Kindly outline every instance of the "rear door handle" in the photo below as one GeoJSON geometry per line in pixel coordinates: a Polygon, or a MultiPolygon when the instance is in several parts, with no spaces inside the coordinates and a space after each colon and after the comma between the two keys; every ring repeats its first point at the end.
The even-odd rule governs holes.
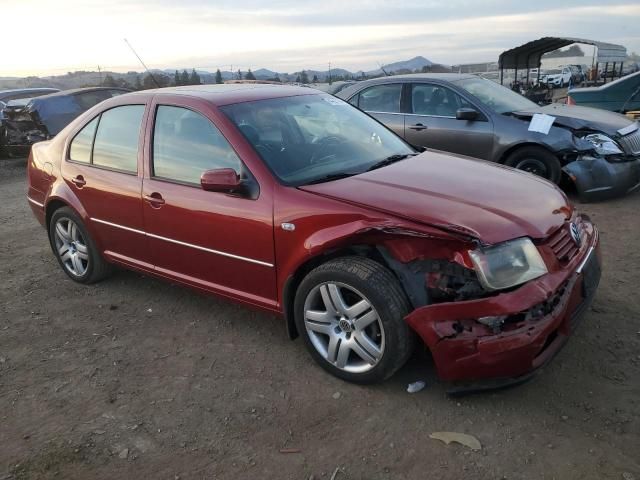
{"type": "Polygon", "coordinates": [[[83,176],[81,175],[79,175],[71,179],[71,183],[72,182],[79,188],[81,188],[86,185],[86,182],[83,176]]]}
{"type": "Polygon", "coordinates": [[[144,200],[148,202],[153,208],[160,208],[165,202],[161,194],[157,192],[154,192],[148,195],[144,195],[144,200]]]}
{"type": "Polygon", "coordinates": [[[410,129],[418,131],[424,130],[428,128],[427,126],[420,123],[416,124],[415,124],[409,127],[410,129]]]}

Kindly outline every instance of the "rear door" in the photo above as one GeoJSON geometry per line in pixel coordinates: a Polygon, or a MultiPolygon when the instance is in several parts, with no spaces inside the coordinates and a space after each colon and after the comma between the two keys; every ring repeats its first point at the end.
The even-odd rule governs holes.
{"type": "Polygon", "coordinates": [[[400,136],[404,137],[405,132],[404,115],[401,110],[401,106],[403,83],[390,83],[371,86],[361,91],[348,101],[377,119],[400,136]]]}
{"type": "Polygon", "coordinates": [[[179,99],[156,97],[153,108],[153,122],[146,155],[148,159],[143,188],[143,204],[145,224],[156,271],[161,274],[219,294],[242,299],[261,306],[273,308],[277,304],[272,198],[269,192],[260,190],[260,186],[242,161],[234,148],[214,122],[215,117],[213,107],[195,99],[183,97],[179,99]],[[230,194],[203,190],[200,185],[200,176],[205,170],[232,167],[251,188],[242,193],[230,194]]]}
{"type": "Polygon", "coordinates": [[[409,112],[405,117],[405,139],[412,145],[436,149],[484,159],[490,159],[493,147],[494,135],[492,122],[482,113],[480,109],[451,89],[443,85],[432,83],[415,83],[410,85],[409,98],[409,112]],[[456,120],[456,113],[459,108],[473,108],[480,113],[476,121],[456,120]]]}
{"type": "Polygon", "coordinates": [[[143,135],[141,135],[145,121],[146,106],[142,104],[119,105],[103,112],[87,123],[70,141],[66,160],[63,164],[62,173],[65,180],[80,201],[90,218],[89,222],[107,256],[135,266],[150,268],[147,243],[144,234],[144,224],[141,205],[143,135]]]}

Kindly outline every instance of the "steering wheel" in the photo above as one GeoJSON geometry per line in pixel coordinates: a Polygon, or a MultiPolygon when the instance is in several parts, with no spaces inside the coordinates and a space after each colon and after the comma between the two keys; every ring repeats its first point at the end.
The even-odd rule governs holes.
{"type": "Polygon", "coordinates": [[[319,162],[333,156],[333,155],[326,152],[346,142],[344,138],[336,135],[329,135],[317,141],[311,142],[318,147],[309,160],[311,164],[319,162]]]}

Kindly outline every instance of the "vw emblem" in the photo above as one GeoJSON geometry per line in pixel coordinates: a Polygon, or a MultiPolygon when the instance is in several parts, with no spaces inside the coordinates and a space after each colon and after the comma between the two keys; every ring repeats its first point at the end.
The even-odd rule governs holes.
{"type": "Polygon", "coordinates": [[[570,233],[573,240],[578,247],[580,247],[582,242],[581,233],[579,228],[577,224],[572,222],[570,225],[570,233]]]}
{"type": "Polygon", "coordinates": [[[339,326],[342,330],[343,331],[347,333],[352,331],[352,326],[348,319],[342,318],[339,322],[339,326]]]}

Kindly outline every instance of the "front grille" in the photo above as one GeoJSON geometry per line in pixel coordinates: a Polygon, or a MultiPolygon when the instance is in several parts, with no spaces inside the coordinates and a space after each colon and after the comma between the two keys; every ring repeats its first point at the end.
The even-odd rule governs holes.
{"type": "MultiPolygon", "coordinates": [[[[550,237],[548,243],[549,246],[553,251],[560,263],[567,263],[579,252],[579,248],[574,241],[570,233],[570,224],[568,221],[554,233],[550,237]]],[[[583,230],[582,226],[579,222],[578,225],[582,236],[583,234],[583,230]]]]}
{"type": "Polygon", "coordinates": [[[635,155],[640,154],[640,129],[637,130],[627,135],[620,138],[620,142],[622,147],[627,154],[635,155]]]}

